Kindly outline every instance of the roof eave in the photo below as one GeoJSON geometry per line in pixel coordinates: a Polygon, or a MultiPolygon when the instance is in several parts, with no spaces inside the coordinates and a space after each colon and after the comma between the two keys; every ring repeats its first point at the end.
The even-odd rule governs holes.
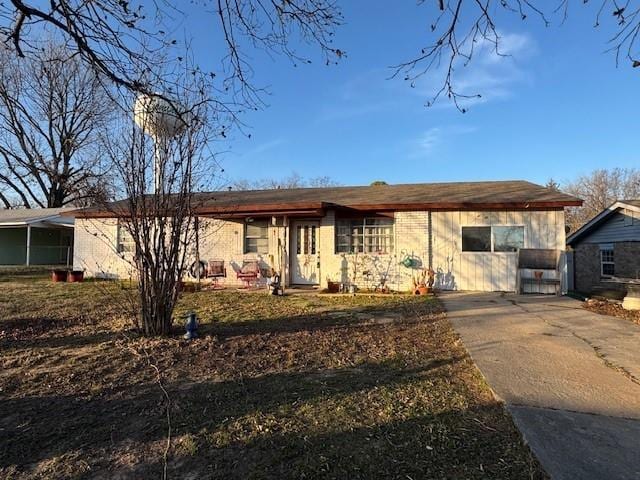
{"type": "Polygon", "coordinates": [[[632,210],[640,213],[640,207],[635,206],[621,201],[616,201],[593,218],[568,237],[566,241],[567,245],[573,246],[573,244],[590,231],[598,226],[602,222],[612,214],[621,208],[632,210]]]}

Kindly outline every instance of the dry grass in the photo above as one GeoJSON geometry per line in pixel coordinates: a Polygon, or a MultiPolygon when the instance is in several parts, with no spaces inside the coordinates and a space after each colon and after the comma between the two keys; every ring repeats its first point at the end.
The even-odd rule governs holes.
{"type": "Polygon", "coordinates": [[[167,431],[165,399],[148,360],[158,367],[171,401],[172,441],[167,463],[169,478],[403,478],[547,478],[519,436],[509,416],[492,397],[434,299],[410,297],[293,296],[283,298],[233,292],[204,292],[185,294],[179,312],[195,308],[203,320],[200,340],[188,344],[179,338],[144,339],[127,330],[123,309],[132,293],[112,283],[52,284],[45,280],[25,277],[0,279],[0,438],[0,478],[160,478],[167,431]]]}

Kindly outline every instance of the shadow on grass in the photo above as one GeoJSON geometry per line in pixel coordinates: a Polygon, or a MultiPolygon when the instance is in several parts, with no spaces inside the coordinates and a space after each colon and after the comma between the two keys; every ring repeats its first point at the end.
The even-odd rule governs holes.
{"type": "MultiPolygon", "coordinates": [[[[165,408],[162,393],[156,384],[138,386],[106,396],[87,399],[77,396],[48,396],[13,398],[0,398],[0,430],[5,438],[0,447],[0,467],[16,466],[23,467],[70,452],[83,451],[90,457],[92,452],[117,449],[120,444],[131,442],[140,445],[162,439],[166,435],[165,408]]],[[[294,406],[306,402],[333,399],[383,386],[394,388],[424,378],[446,378],[447,367],[459,362],[460,358],[445,358],[425,362],[421,365],[407,368],[397,362],[385,362],[378,364],[364,364],[355,368],[296,373],[282,373],[222,382],[178,383],[167,386],[172,402],[172,420],[175,435],[200,432],[204,429],[215,429],[233,420],[259,411],[261,415],[276,414],[282,408],[295,410],[294,406]]]]}
{"type": "MultiPolygon", "coordinates": [[[[202,337],[213,336],[222,339],[230,337],[246,335],[305,332],[310,332],[328,329],[383,325],[400,321],[404,323],[436,321],[427,316],[439,310],[439,305],[434,302],[421,303],[361,306],[347,306],[317,313],[265,318],[253,318],[245,320],[201,323],[198,330],[202,337]]],[[[98,344],[117,339],[121,331],[95,333],[86,335],[39,336],[46,333],[71,327],[94,326],[101,322],[95,321],[88,322],[86,318],[62,319],[43,317],[15,318],[1,322],[0,327],[6,337],[0,340],[0,348],[7,350],[31,348],[56,348],[63,347],[76,348],[98,344]]],[[[177,341],[185,333],[181,324],[173,324],[172,335],[177,341]]],[[[129,337],[140,336],[130,329],[126,332],[129,337]]]]}

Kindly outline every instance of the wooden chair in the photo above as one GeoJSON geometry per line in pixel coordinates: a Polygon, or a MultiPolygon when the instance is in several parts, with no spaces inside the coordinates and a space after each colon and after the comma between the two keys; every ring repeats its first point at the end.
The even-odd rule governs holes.
{"type": "Polygon", "coordinates": [[[212,279],[212,287],[215,289],[223,288],[218,283],[220,278],[226,278],[227,274],[224,260],[209,260],[207,264],[206,277],[212,279]]]}
{"type": "Polygon", "coordinates": [[[260,274],[259,261],[255,260],[248,260],[243,262],[242,268],[237,273],[237,278],[243,280],[245,288],[248,288],[255,284],[260,274]]]}

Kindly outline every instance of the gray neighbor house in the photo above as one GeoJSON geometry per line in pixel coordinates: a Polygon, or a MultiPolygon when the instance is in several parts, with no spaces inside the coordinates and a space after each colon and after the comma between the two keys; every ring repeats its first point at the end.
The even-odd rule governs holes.
{"type": "Polygon", "coordinates": [[[629,284],[640,283],[640,199],[617,201],[599,214],[567,238],[567,244],[573,251],[573,278],[575,290],[583,293],[619,296],[624,295],[629,284]]]}

